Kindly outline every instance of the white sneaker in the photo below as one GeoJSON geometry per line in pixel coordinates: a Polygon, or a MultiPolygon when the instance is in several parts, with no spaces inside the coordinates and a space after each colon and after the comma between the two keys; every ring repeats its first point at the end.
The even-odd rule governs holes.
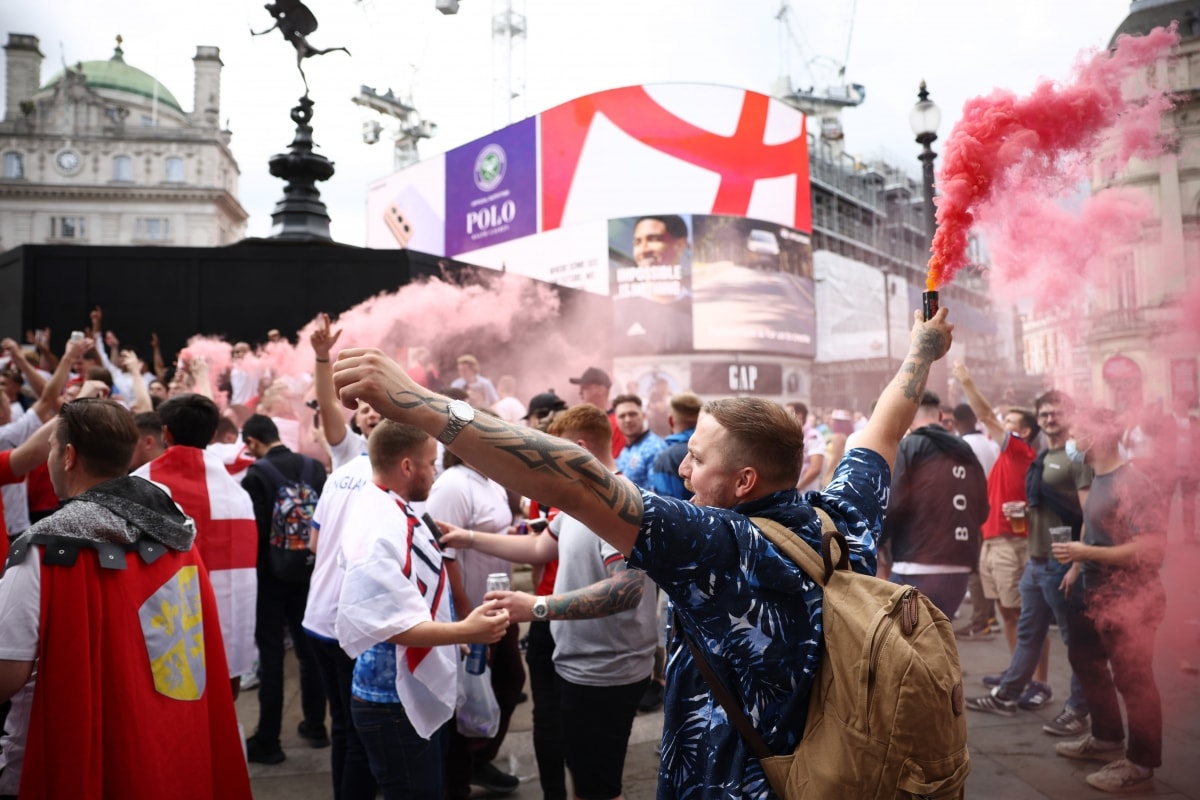
{"type": "Polygon", "coordinates": [[[1106,765],[1100,770],[1087,776],[1087,783],[1093,787],[1108,793],[1133,793],[1153,790],[1153,769],[1141,767],[1123,758],[1106,765]]]}
{"type": "Polygon", "coordinates": [[[1115,761],[1123,757],[1125,749],[1123,742],[1107,742],[1094,738],[1090,733],[1077,740],[1056,743],[1056,753],[1060,756],[1081,760],[1093,760],[1105,762],[1115,761]]]}

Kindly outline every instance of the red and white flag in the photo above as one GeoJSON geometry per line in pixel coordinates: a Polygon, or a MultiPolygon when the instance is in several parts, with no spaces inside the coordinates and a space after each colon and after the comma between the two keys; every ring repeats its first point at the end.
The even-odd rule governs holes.
{"type": "MultiPolygon", "coordinates": [[[[336,631],[339,642],[347,654],[356,658],[369,649],[424,622],[452,622],[448,582],[439,548],[430,531],[399,496],[371,484],[352,496],[341,541],[341,557],[346,569],[337,608],[336,631]]],[[[453,715],[457,700],[458,646],[415,647],[394,644],[396,664],[395,690],[415,731],[426,740],[453,715]]]]}
{"type": "Polygon", "coordinates": [[[160,485],[196,524],[196,548],[208,571],[217,604],[226,656],[231,676],[249,674],[253,669],[257,589],[256,567],[258,536],[252,501],[249,496],[231,476],[219,455],[197,448],[177,445],[169,448],[159,457],[138,469],[134,474],[160,485]]]}

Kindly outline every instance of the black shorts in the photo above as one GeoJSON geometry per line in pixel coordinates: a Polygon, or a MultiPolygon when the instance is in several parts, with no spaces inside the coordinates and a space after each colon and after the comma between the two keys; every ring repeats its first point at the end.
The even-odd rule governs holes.
{"type": "Polygon", "coordinates": [[[622,776],[632,722],[650,677],[629,685],[597,687],[572,683],[555,675],[560,698],[560,711],[566,762],[572,776],[575,796],[584,800],[610,800],[622,794],[622,776]]]}

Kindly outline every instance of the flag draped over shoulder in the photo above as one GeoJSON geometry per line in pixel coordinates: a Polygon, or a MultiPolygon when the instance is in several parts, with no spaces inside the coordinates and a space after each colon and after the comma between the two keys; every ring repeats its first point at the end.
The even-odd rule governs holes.
{"type": "Polygon", "coordinates": [[[216,600],[230,676],[249,674],[253,669],[257,587],[256,565],[258,537],[252,502],[249,496],[229,474],[221,457],[198,448],[175,445],[134,473],[163,487],[186,514],[193,519],[197,531],[195,545],[208,571],[216,600]]]}
{"type": "MultiPolygon", "coordinates": [[[[396,495],[370,485],[355,497],[344,530],[341,546],[346,570],[339,600],[336,625],[339,643],[353,657],[425,621],[451,622],[450,593],[440,551],[431,532],[396,495]]],[[[421,648],[396,645],[396,690],[407,716],[418,734],[427,738],[452,716],[457,700],[458,651],[455,645],[421,648]]]]}

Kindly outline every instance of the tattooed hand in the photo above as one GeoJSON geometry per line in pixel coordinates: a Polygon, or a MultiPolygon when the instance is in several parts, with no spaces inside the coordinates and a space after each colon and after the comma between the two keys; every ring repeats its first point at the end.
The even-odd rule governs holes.
{"type": "Polygon", "coordinates": [[[910,353],[927,360],[931,363],[943,357],[949,350],[952,340],[953,325],[946,322],[948,311],[947,307],[941,307],[931,320],[925,321],[920,310],[914,311],[914,323],[911,334],[910,353]]]}
{"type": "Polygon", "coordinates": [[[404,369],[378,349],[346,349],[341,351],[333,369],[334,384],[342,404],[351,409],[357,409],[357,401],[361,400],[368,403],[385,417],[406,422],[414,421],[405,418],[401,412],[423,404],[431,394],[410,378],[404,369]],[[397,411],[389,413],[393,406],[397,411]]]}

